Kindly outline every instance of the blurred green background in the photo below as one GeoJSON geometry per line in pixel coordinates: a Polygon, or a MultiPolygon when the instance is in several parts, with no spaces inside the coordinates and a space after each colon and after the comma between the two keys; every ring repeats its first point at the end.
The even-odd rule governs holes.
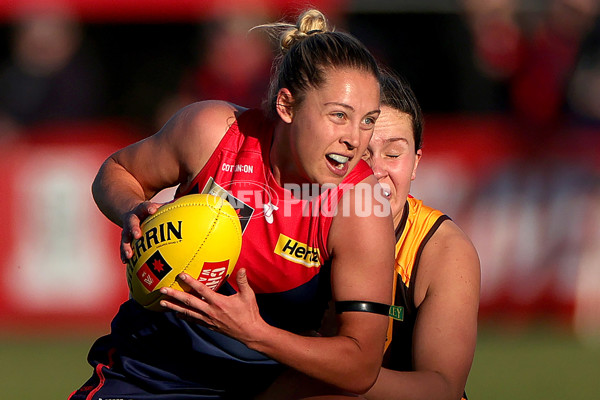
{"type": "MultiPolygon", "coordinates": [[[[468,399],[483,399],[487,400],[504,399],[543,400],[584,399],[595,400],[600,399],[600,345],[584,345],[568,332],[559,327],[535,326],[509,328],[505,325],[498,327],[487,324],[481,327],[474,363],[467,386],[468,399]]],[[[3,336],[0,340],[0,398],[25,400],[42,399],[66,399],[72,390],[83,383],[91,373],[91,368],[86,362],[87,352],[95,337],[79,337],[73,338],[55,337],[3,336]]]]}

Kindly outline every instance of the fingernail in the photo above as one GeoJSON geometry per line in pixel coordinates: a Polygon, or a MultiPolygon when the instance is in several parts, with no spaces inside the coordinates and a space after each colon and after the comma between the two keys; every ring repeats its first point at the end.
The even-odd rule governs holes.
{"type": "Polygon", "coordinates": [[[160,293],[165,294],[169,293],[168,292],[167,288],[161,288],[160,291],[160,293]]]}
{"type": "Polygon", "coordinates": [[[183,273],[179,275],[179,278],[184,281],[187,279],[187,275],[183,273]]]}

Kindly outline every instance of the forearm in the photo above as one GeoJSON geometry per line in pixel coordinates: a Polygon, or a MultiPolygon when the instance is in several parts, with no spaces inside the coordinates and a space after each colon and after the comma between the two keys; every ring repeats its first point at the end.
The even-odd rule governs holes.
{"type": "MultiPolygon", "coordinates": [[[[375,381],[381,362],[382,351],[373,351],[373,342],[362,346],[357,340],[346,336],[322,337],[307,337],[294,334],[268,325],[260,334],[257,339],[246,343],[249,347],[262,353],[307,375],[324,382],[338,387],[343,390],[354,393],[365,393],[375,381]]],[[[385,330],[382,330],[382,344],[385,330]]]]}
{"type": "Polygon", "coordinates": [[[384,368],[381,368],[377,381],[365,396],[369,400],[459,400],[465,388],[458,388],[457,385],[453,385],[440,373],[433,371],[396,371],[384,368]]]}
{"type": "Polygon", "coordinates": [[[123,222],[121,219],[123,215],[134,208],[141,202],[146,201],[143,189],[137,180],[111,157],[106,160],[100,169],[93,182],[92,187],[92,191],[93,197],[100,211],[109,219],[117,225],[122,226],[123,222]]]}

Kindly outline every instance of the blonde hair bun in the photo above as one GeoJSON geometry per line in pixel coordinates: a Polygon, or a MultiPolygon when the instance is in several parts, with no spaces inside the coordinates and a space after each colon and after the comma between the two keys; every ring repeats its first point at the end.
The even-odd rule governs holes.
{"type": "Polygon", "coordinates": [[[280,40],[281,48],[285,51],[292,47],[296,43],[313,34],[321,33],[329,31],[328,21],[324,15],[319,11],[315,9],[311,9],[306,11],[299,16],[297,21],[296,26],[292,26],[286,31],[282,33],[280,40]]]}
{"type": "Polygon", "coordinates": [[[332,31],[329,27],[327,19],[323,13],[316,9],[310,9],[305,11],[299,16],[295,25],[289,23],[281,22],[260,25],[251,29],[264,29],[275,39],[279,41],[280,49],[284,54],[295,44],[314,34],[322,33],[332,31]]]}

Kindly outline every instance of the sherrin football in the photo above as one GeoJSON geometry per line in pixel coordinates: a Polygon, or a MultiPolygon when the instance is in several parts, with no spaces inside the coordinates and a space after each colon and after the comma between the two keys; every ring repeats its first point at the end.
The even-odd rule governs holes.
{"type": "Polygon", "coordinates": [[[166,310],[158,304],[162,297],[158,290],[163,287],[169,287],[184,291],[177,278],[180,273],[185,272],[215,290],[229,277],[239,257],[242,243],[242,235],[240,222],[235,210],[227,200],[209,194],[193,194],[181,197],[160,207],[155,214],[149,216],[141,224],[142,236],[132,243],[133,255],[128,264],[127,277],[131,297],[147,309],[158,311],[166,310]]]}

